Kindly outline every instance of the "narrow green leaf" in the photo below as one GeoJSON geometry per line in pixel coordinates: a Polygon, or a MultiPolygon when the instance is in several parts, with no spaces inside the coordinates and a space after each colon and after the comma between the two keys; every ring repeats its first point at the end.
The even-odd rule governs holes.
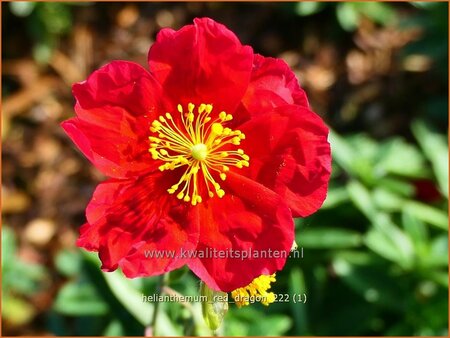
{"type": "Polygon", "coordinates": [[[1,237],[1,251],[2,255],[1,259],[2,265],[2,272],[6,268],[13,264],[15,260],[16,242],[15,236],[13,230],[8,227],[4,225],[1,231],[2,232],[1,237]]]}
{"type": "Polygon", "coordinates": [[[321,208],[322,209],[328,209],[336,207],[341,204],[344,203],[349,200],[349,195],[347,189],[344,187],[338,187],[336,188],[330,188],[327,194],[326,200],[325,201],[321,208]]]}
{"type": "Polygon", "coordinates": [[[427,243],[428,239],[428,232],[426,226],[419,220],[415,217],[407,210],[403,210],[402,215],[402,223],[403,227],[408,234],[415,243],[419,245],[423,245],[427,243]]]}
{"type": "Polygon", "coordinates": [[[412,125],[412,129],[413,133],[428,159],[429,159],[432,165],[434,173],[438,182],[441,191],[448,199],[448,178],[449,174],[448,169],[448,146],[445,137],[432,130],[421,121],[417,120],[412,125]]]}
{"type": "Polygon", "coordinates": [[[448,289],[448,272],[440,271],[432,271],[428,274],[428,278],[429,278],[442,286],[448,289]]]}
{"type": "MultiPolygon", "coordinates": [[[[301,304],[290,302],[291,312],[292,310],[296,330],[296,334],[301,336],[308,335],[309,326],[308,321],[308,314],[307,309],[305,304],[301,304]]],[[[307,293],[304,277],[302,271],[298,267],[294,267],[291,271],[289,277],[289,291],[291,295],[297,295],[307,293]]]]}
{"type": "Polygon", "coordinates": [[[347,173],[355,175],[356,174],[353,167],[353,162],[354,164],[356,158],[354,149],[349,145],[347,141],[332,130],[330,130],[329,138],[331,146],[332,152],[333,160],[339,164],[347,173]]]}
{"type": "Polygon", "coordinates": [[[400,176],[421,178],[426,177],[427,172],[423,155],[413,146],[406,143],[403,139],[395,138],[379,147],[379,152],[375,167],[375,172],[384,172],[400,176]],[[404,164],[408,162],[408,166],[404,164]]]}
{"type": "Polygon", "coordinates": [[[364,240],[367,246],[374,252],[387,259],[395,262],[404,268],[409,269],[413,266],[414,260],[414,248],[411,239],[400,229],[395,224],[394,225],[387,214],[378,214],[374,219],[373,224],[375,229],[368,232],[364,240]]]}
{"type": "MultiPolygon", "coordinates": [[[[144,295],[135,289],[130,281],[123,276],[120,271],[116,271],[112,272],[102,273],[103,276],[111,291],[117,299],[127,310],[135,318],[144,326],[148,326],[152,317],[154,307],[153,303],[145,302],[143,298],[144,295]]],[[[181,333],[173,324],[169,319],[166,313],[160,309],[160,313],[158,315],[158,334],[170,336],[180,335],[181,333]]],[[[83,251],[83,255],[89,260],[95,262],[99,265],[97,256],[87,252],[83,251]]]]}
{"type": "Polygon", "coordinates": [[[377,180],[377,186],[379,186],[387,189],[394,193],[395,193],[404,197],[411,197],[415,194],[415,189],[412,184],[396,178],[388,177],[383,177],[377,180]]]}
{"type": "Polygon", "coordinates": [[[431,244],[429,253],[423,259],[425,265],[430,268],[441,267],[448,267],[448,239],[447,234],[436,237],[431,244]]]}
{"type": "Polygon", "coordinates": [[[130,283],[122,276],[120,271],[113,271],[115,272],[102,273],[109,287],[112,292],[120,302],[141,324],[145,326],[149,325],[151,319],[153,314],[153,305],[144,301],[142,295],[130,285],[130,283]]]}
{"type": "Polygon", "coordinates": [[[373,220],[377,212],[377,211],[371,197],[370,193],[366,187],[357,181],[353,180],[347,184],[347,190],[349,194],[350,198],[356,206],[368,219],[373,220]]]}
{"type": "Polygon", "coordinates": [[[62,274],[66,276],[72,276],[76,275],[79,271],[81,267],[81,259],[79,251],[74,250],[70,250],[64,249],[57,254],[55,258],[55,265],[58,271],[62,274]]]}
{"type": "Polygon", "coordinates": [[[401,210],[404,204],[404,200],[396,194],[386,189],[382,188],[376,188],[373,192],[372,197],[374,202],[378,208],[387,211],[396,211],[401,210]]]}
{"type": "Polygon", "coordinates": [[[444,211],[438,209],[422,203],[414,201],[408,201],[404,206],[404,210],[420,220],[447,231],[448,229],[448,212],[444,211]]]}
{"type": "Polygon", "coordinates": [[[360,233],[351,230],[340,228],[333,228],[308,228],[301,232],[298,241],[298,246],[306,248],[320,248],[335,249],[357,247],[362,244],[362,237],[360,233]]]}
{"type": "Polygon", "coordinates": [[[365,235],[364,241],[368,248],[382,257],[393,262],[397,262],[399,257],[399,251],[396,246],[391,239],[387,237],[382,233],[376,230],[371,230],[365,235]]]}
{"type": "Polygon", "coordinates": [[[97,295],[93,286],[87,283],[78,281],[66,284],[59,292],[53,307],[55,311],[65,315],[74,316],[97,316],[106,314],[108,310],[107,304],[101,299],[97,295]]]}

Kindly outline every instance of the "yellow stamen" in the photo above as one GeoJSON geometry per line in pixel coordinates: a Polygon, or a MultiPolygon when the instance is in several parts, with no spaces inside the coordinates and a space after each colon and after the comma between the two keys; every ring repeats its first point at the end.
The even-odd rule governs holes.
{"type": "Polygon", "coordinates": [[[209,197],[216,195],[220,198],[224,197],[225,192],[217,182],[216,177],[223,181],[228,177],[225,173],[229,171],[231,166],[239,168],[248,167],[250,158],[242,149],[234,150],[229,150],[230,145],[239,145],[241,140],[245,139],[245,135],[239,130],[234,131],[224,125],[233,118],[231,114],[222,111],[216,118],[210,116],[213,110],[213,105],[201,103],[195,112],[195,104],[189,103],[187,113],[181,104],[177,104],[177,110],[180,115],[180,119],[168,112],[152,122],[150,130],[154,135],[149,137],[150,145],[149,151],[153,159],[165,162],[159,166],[159,171],[172,170],[187,166],[179,181],[167,190],[169,194],[176,194],[177,198],[195,205],[203,201],[202,192],[209,197]],[[225,152],[224,145],[228,145],[225,152]],[[200,185],[204,186],[204,190],[200,185]]]}
{"type": "Polygon", "coordinates": [[[263,305],[267,306],[275,301],[275,296],[273,292],[267,292],[271,287],[271,283],[276,281],[275,274],[270,275],[262,275],[256,278],[248,285],[244,287],[235,290],[231,292],[231,295],[235,301],[236,305],[240,308],[240,307],[249,305],[251,302],[260,301],[263,305]]]}

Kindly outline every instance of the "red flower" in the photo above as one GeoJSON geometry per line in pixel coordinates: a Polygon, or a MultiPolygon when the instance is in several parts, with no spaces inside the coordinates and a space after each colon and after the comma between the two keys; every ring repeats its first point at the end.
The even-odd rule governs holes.
{"type": "Polygon", "coordinates": [[[439,201],[442,197],[434,181],[430,179],[415,179],[411,181],[415,188],[415,198],[419,200],[427,203],[431,203],[439,201]]]}
{"type": "Polygon", "coordinates": [[[120,267],[127,277],[151,276],[164,273],[186,265],[211,288],[229,291],[246,285],[261,274],[271,274],[283,267],[294,239],[293,217],[306,216],[316,211],[325,199],[330,172],[330,149],[327,139],[328,130],[320,118],[309,109],[307,99],[292,71],[283,61],[254,54],[250,46],[243,46],[231,31],[210,19],[203,18],[177,31],[162,29],[149,52],[149,71],[132,62],[114,61],[94,72],[87,80],[73,86],[76,116],[62,124],[67,134],[91,162],[102,172],[111,178],[98,186],[86,210],[87,222],[80,230],[79,246],[99,253],[103,270],[110,271],[120,267]],[[248,250],[254,255],[248,259],[235,258],[248,250]]]}

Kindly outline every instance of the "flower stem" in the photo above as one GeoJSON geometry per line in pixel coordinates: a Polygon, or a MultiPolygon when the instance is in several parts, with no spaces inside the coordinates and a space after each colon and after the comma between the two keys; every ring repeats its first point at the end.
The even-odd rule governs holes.
{"type": "MultiPolygon", "coordinates": [[[[160,302],[158,300],[154,305],[154,309],[152,318],[151,323],[152,332],[153,336],[156,336],[156,325],[159,309],[160,302]]],[[[158,277],[158,281],[156,287],[155,294],[158,295],[162,294],[165,282],[166,282],[166,276],[167,275],[163,274],[158,277]]]]}

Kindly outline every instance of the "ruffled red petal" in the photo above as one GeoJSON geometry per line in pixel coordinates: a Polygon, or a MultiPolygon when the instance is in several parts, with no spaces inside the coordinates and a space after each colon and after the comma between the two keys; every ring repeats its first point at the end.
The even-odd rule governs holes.
{"type": "Polygon", "coordinates": [[[214,198],[198,205],[192,212],[198,213],[201,224],[199,242],[196,253],[198,258],[190,260],[188,264],[191,270],[211,288],[227,292],[247,285],[255,278],[263,274],[271,274],[283,268],[294,239],[294,226],[290,210],[277,194],[261,185],[249,179],[231,172],[223,185],[227,192],[222,199],[214,198]],[[260,256],[242,259],[242,255],[250,254],[250,250],[260,256]],[[241,258],[231,258],[231,250],[241,258]],[[229,255],[226,259],[218,255],[225,255],[228,250],[229,255]],[[202,251],[205,255],[210,253],[209,257],[200,257],[202,251]],[[215,255],[210,251],[217,250],[215,255]]]}
{"type": "MultiPolygon", "coordinates": [[[[94,72],[89,76],[87,80],[74,84],[72,88],[73,94],[75,98],[81,107],[86,110],[98,107],[116,106],[121,107],[133,116],[142,116],[147,115],[152,117],[160,111],[165,109],[163,99],[163,92],[159,83],[147,70],[138,64],[126,61],[112,61],[94,72]]],[[[99,120],[102,116],[94,115],[89,117],[99,120]]]]}
{"type": "Polygon", "coordinates": [[[148,135],[148,121],[144,118],[134,118],[120,107],[92,108],[87,111],[83,109],[77,104],[75,109],[83,118],[73,118],[66,121],[61,124],[63,128],[72,140],[89,160],[103,173],[108,176],[122,178],[136,175],[156,169],[156,163],[152,161],[148,151],[149,146],[148,135]],[[92,119],[86,118],[86,114],[92,114],[97,116],[97,119],[92,119]]]}
{"type": "Polygon", "coordinates": [[[242,174],[260,183],[276,192],[285,200],[292,211],[294,217],[300,216],[305,217],[315,212],[323,203],[326,197],[328,183],[331,171],[331,163],[330,146],[327,140],[328,129],[319,116],[304,107],[293,105],[275,108],[271,113],[262,114],[253,118],[239,127],[246,134],[246,139],[242,146],[245,151],[250,157],[250,167],[242,170],[242,174]]]}
{"type": "Polygon", "coordinates": [[[285,61],[278,59],[268,57],[264,57],[255,53],[253,68],[249,85],[245,94],[242,100],[242,107],[244,111],[239,111],[240,114],[247,115],[256,115],[269,112],[274,108],[288,104],[294,104],[308,108],[309,104],[305,92],[300,86],[298,81],[295,75],[285,61]]]}
{"type": "Polygon", "coordinates": [[[77,117],[63,122],[62,126],[68,135],[91,162],[106,175],[112,177],[127,177],[136,175],[154,168],[155,164],[151,159],[148,153],[149,141],[148,142],[149,127],[156,114],[160,112],[164,106],[160,87],[145,69],[135,63],[120,61],[114,61],[95,72],[86,81],[73,85],[73,92],[77,101],[75,107],[77,117]]]}
{"type": "Polygon", "coordinates": [[[160,31],[155,42],[149,51],[148,60],[151,72],[163,85],[166,94],[170,96],[173,102],[185,105],[191,101],[195,104],[206,103],[213,103],[217,110],[224,110],[228,112],[233,112],[244,94],[249,82],[253,59],[252,49],[248,46],[243,46],[233,32],[229,30],[224,26],[208,18],[194,19],[194,25],[188,25],[177,31],[167,28],[160,31]]]}
{"type": "Polygon", "coordinates": [[[130,278],[157,275],[180,267],[186,263],[186,259],[180,256],[180,250],[193,250],[197,244],[198,238],[198,220],[193,220],[194,215],[188,214],[189,204],[181,204],[164,189],[167,178],[160,173],[132,180],[118,180],[112,179],[100,184],[96,190],[86,212],[88,223],[81,228],[77,245],[92,251],[99,251],[103,271],[111,271],[120,267],[126,276],[130,278]]]}

